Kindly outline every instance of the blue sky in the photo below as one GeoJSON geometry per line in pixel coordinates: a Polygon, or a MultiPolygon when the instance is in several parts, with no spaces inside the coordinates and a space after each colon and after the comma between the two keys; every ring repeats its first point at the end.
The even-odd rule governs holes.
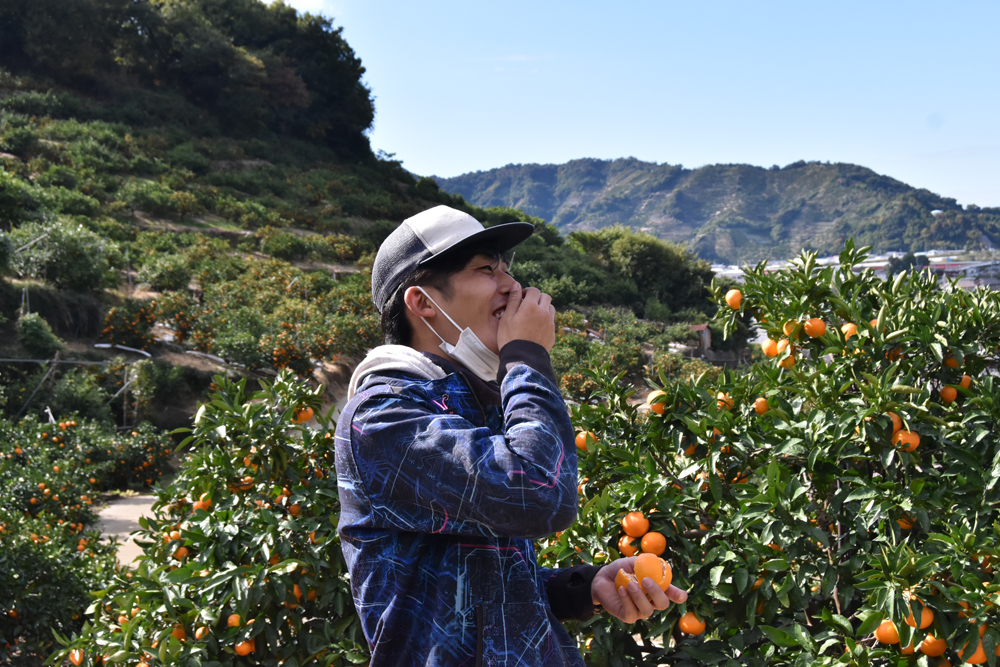
{"type": "Polygon", "coordinates": [[[443,0],[375,2],[371,0],[285,0],[288,5],[332,18],[367,68],[366,81],[375,96],[376,112],[372,146],[395,154],[412,173],[449,176],[516,163],[558,163],[583,156],[607,159],[631,156],[648,161],[696,167],[712,163],[787,164],[801,159],[855,163],[970,205],[1000,206],[1000,41],[994,36],[1000,23],[1000,2],[763,2],[555,2],[510,0],[500,3],[443,0]]]}

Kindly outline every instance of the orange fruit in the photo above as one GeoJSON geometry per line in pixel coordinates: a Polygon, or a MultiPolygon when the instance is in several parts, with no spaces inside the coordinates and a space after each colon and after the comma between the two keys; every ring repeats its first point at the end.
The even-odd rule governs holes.
{"type": "Polygon", "coordinates": [[[635,511],[627,514],[621,521],[622,528],[626,534],[631,537],[642,537],[649,529],[649,521],[644,516],[642,512],[635,511]]]}
{"type": "Polygon", "coordinates": [[[847,322],[841,326],[840,330],[844,335],[846,341],[852,336],[857,334],[857,325],[847,322]]]}
{"type": "Polygon", "coordinates": [[[234,613],[229,616],[227,620],[228,627],[240,627],[242,620],[240,615],[234,613]]]}
{"type": "Polygon", "coordinates": [[[789,340],[783,339],[778,341],[776,345],[777,354],[782,354],[789,344],[789,340]]]}
{"type": "Polygon", "coordinates": [[[900,641],[897,629],[891,620],[884,619],[874,633],[875,638],[880,642],[884,644],[896,644],[900,641]]]}
{"type": "Polygon", "coordinates": [[[901,418],[897,414],[893,412],[889,412],[888,415],[892,422],[893,428],[893,432],[898,431],[903,428],[903,424],[901,418]]]}
{"type": "Polygon", "coordinates": [[[687,634],[694,635],[701,635],[706,630],[706,624],[697,617],[693,612],[689,611],[682,616],[678,622],[678,626],[681,631],[687,634]]]}
{"type": "Polygon", "coordinates": [[[666,549],[666,541],[664,536],[660,532],[650,531],[645,534],[641,539],[640,545],[643,552],[652,554],[659,556],[663,554],[666,549]]]}
{"type": "Polygon", "coordinates": [[[779,366],[786,369],[790,369],[795,366],[796,361],[794,355],[790,354],[789,356],[783,359],[779,362],[779,366]]]}
{"type": "Polygon", "coordinates": [[[581,431],[576,436],[575,440],[576,446],[580,451],[588,451],[588,442],[592,442],[596,443],[596,438],[593,433],[586,431],[581,431]]]}
{"type": "Polygon", "coordinates": [[[292,421],[299,424],[307,422],[313,418],[314,412],[311,407],[304,407],[296,410],[294,415],[292,421]]]}
{"type": "Polygon", "coordinates": [[[977,648],[972,655],[967,658],[963,655],[965,650],[968,646],[968,643],[956,652],[959,657],[969,664],[984,664],[987,660],[986,655],[982,644],[982,640],[980,637],[977,648]]]}
{"type": "Polygon", "coordinates": [[[624,534],[620,539],[618,543],[619,552],[626,557],[634,556],[639,552],[633,541],[634,538],[624,534]]]}
{"type": "Polygon", "coordinates": [[[636,557],[633,567],[634,572],[637,582],[642,583],[647,577],[653,580],[662,590],[666,591],[672,581],[672,571],[669,565],[660,557],[652,553],[643,553],[636,557]]]}
{"type": "Polygon", "coordinates": [[[918,448],[920,440],[919,434],[908,430],[901,429],[895,432],[892,437],[892,442],[905,452],[912,452],[918,448]]]}
{"type": "Polygon", "coordinates": [[[764,355],[768,357],[775,357],[778,353],[778,343],[773,340],[768,338],[761,343],[761,348],[764,355]]]}
{"type": "Polygon", "coordinates": [[[910,655],[915,653],[916,647],[915,643],[917,638],[915,636],[911,638],[911,645],[904,647],[901,646],[900,650],[901,654],[906,655],[910,655]]]}
{"type": "Polygon", "coordinates": [[[729,307],[735,310],[739,309],[740,307],[743,296],[739,289],[730,289],[725,296],[725,301],[729,307]]]}
{"type": "Polygon", "coordinates": [[[945,404],[949,404],[953,402],[957,397],[957,391],[954,387],[950,386],[945,386],[941,388],[939,394],[941,399],[945,404]]]}
{"type": "MultiPolygon", "coordinates": [[[[921,603],[922,606],[920,622],[920,629],[925,629],[933,623],[934,617],[933,611],[925,606],[921,603]]],[[[909,616],[905,620],[906,624],[912,627],[916,627],[914,616],[911,609],[909,616]]]]}
{"type": "Polygon", "coordinates": [[[719,409],[731,410],[734,404],[733,400],[728,393],[724,392],[717,392],[717,404],[719,409]]]}
{"type": "Polygon", "coordinates": [[[234,648],[236,653],[241,656],[246,656],[253,652],[255,647],[254,644],[254,640],[248,640],[237,643],[234,648]]]}
{"type": "Polygon", "coordinates": [[[187,636],[185,629],[179,625],[175,626],[171,633],[172,635],[180,641],[185,641],[187,636]]]}
{"type": "Polygon", "coordinates": [[[189,555],[189,550],[185,547],[181,546],[174,552],[173,557],[177,560],[182,560],[189,555]]]}
{"type": "MultiPolygon", "coordinates": [[[[914,524],[911,518],[904,516],[896,520],[901,529],[905,530],[909,530],[913,528],[914,524]]],[[[908,621],[907,621],[909,625],[913,625],[908,621]]],[[[912,614],[911,617],[912,620],[912,614]]]]}
{"type": "Polygon", "coordinates": [[[958,360],[953,357],[947,357],[944,361],[945,365],[950,368],[955,369],[953,368],[958,368],[960,364],[958,360]]]}
{"type": "Polygon", "coordinates": [[[659,390],[655,390],[647,396],[646,401],[651,411],[657,414],[663,414],[667,405],[663,402],[655,402],[658,397],[662,396],[666,396],[666,392],[659,390]]]}
{"type": "Polygon", "coordinates": [[[201,641],[207,636],[209,632],[209,628],[205,626],[201,626],[196,629],[195,636],[197,640],[201,641]]]}
{"type": "Polygon", "coordinates": [[[807,321],[804,326],[804,330],[809,337],[814,338],[825,335],[827,327],[824,321],[818,318],[812,318],[807,321]]]}
{"type": "Polygon", "coordinates": [[[636,581],[635,575],[627,573],[621,567],[615,577],[615,586],[617,590],[623,587],[627,587],[628,583],[632,581],[636,581]]]}
{"type": "MultiPolygon", "coordinates": [[[[783,325],[782,330],[786,337],[791,338],[793,332],[797,326],[799,322],[791,321],[786,321],[783,325]]],[[[798,338],[797,334],[794,338],[798,338]]]]}
{"type": "Polygon", "coordinates": [[[938,657],[942,655],[947,648],[947,644],[944,639],[940,639],[931,634],[928,634],[919,646],[920,651],[925,655],[932,657],[938,657]]]}
{"type": "Polygon", "coordinates": [[[81,649],[72,649],[69,654],[69,659],[72,664],[76,666],[80,665],[83,659],[83,653],[81,649]]]}
{"type": "Polygon", "coordinates": [[[290,516],[297,517],[300,513],[301,509],[299,504],[293,504],[288,508],[290,516]]]}
{"type": "Polygon", "coordinates": [[[754,403],[754,409],[758,415],[762,415],[769,411],[769,406],[766,398],[762,397],[758,397],[754,403]]]}
{"type": "Polygon", "coordinates": [[[961,379],[959,384],[964,388],[969,389],[971,385],[971,381],[972,381],[971,377],[967,375],[963,375],[961,379]]]}

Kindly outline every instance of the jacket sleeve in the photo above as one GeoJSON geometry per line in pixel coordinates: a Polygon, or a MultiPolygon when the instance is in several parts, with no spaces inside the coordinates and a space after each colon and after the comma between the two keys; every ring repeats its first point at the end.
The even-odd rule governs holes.
{"type": "Polygon", "coordinates": [[[539,568],[539,580],[546,592],[550,608],[554,616],[560,621],[567,621],[571,620],[586,621],[594,615],[597,609],[593,602],[591,590],[592,583],[601,567],[592,565],[583,564],[572,567],[555,569],[539,568]]]}
{"type": "Polygon", "coordinates": [[[484,427],[478,427],[459,415],[445,413],[428,398],[413,390],[369,399],[357,407],[351,427],[352,456],[375,519],[382,525],[405,531],[531,538],[540,538],[569,526],[575,520],[577,508],[577,459],[572,428],[562,397],[554,384],[541,373],[522,363],[509,369],[501,384],[504,432],[496,435],[484,427]]]}

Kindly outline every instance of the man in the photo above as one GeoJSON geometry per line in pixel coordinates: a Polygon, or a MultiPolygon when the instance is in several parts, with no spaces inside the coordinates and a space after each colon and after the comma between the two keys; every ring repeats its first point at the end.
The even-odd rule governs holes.
{"type": "Polygon", "coordinates": [[[602,568],[584,565],[559,571],[538,567],[532,541],[571,526],[577,511],[577,461],[573,430],[548,357],[555,340],[554,310],[547,295],[520,286],[508,272],[501,255],[531,235],[534,226],[519,222],[487,228],[465,213],[441,205],[408,219],[382,243],[373,266],[372,292],[387,344],[371,350],[350,379],[349,396],[336,430],[336,463],[342,512],[338,529],[351,576],[354,598],[372,653],[371,665],[583,665],[583,659],[559,620],[587,619],[602,608],[630,623],[687,596],[672,586],[665,594],[647,577],[644,592],[635,584],[615,590],[614,577],[620,567],[631,573],[633,558],[621,559],[602,568]]]}

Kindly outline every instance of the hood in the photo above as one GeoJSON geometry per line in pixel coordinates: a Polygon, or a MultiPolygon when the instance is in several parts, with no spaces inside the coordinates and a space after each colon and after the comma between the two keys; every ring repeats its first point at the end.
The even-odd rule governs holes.
{"type": "Polygon", "coordinates": [[[354,396],[365,377],[374,373],[393,371],[405,372],[430,380],[443,379],[446,375],[445,371],[437,365],[421,352],[407,346],[399,345],[383,345],[372,349],[354,371],[349,383],[347,396],[348,400],[354,396]]]}

